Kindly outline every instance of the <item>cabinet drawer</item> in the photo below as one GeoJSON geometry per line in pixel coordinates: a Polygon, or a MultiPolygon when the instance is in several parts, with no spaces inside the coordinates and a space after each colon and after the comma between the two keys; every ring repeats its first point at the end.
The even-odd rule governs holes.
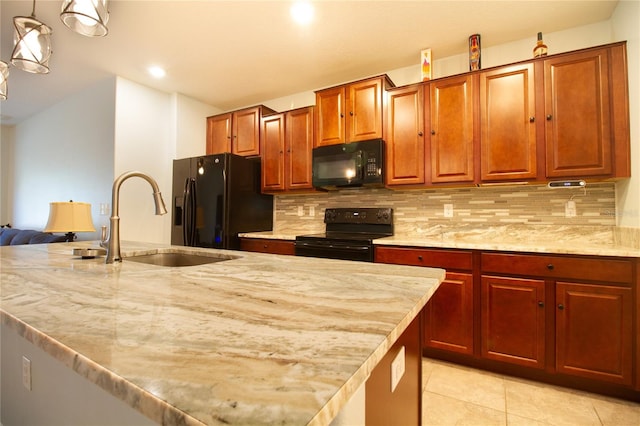
{"type": "Polygon", "coordinates": [[[468,270],[472,270],[472,253],[467,251],[411,248],[401,247],[377,246],[375,249],[375,262],[417,266],[434,267],[447,269],[468,270]]]}
{"type": "Polygon", "coordinates": [[[295,246],[293,241],[289,241],[269,239],[262,239],[242,238],[240,244],[240,249],[244,251],[289,255],[295,255],[295,246]]]}
{"type": "Polygon", "coordinates": [[[631,261],[614,259],[535,255],[528,255],[501,253],[481,253],[481,269],[483,273],[513,274],[540,277],[575,279],[621,283],[632,283],[633,269],[631,261]]]}

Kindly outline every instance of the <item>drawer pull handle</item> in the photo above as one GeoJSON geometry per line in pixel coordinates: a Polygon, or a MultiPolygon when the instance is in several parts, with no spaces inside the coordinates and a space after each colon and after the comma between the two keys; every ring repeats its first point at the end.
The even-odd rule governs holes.
{"type": "Polygon", "coordinates": [[[418,257],[418,260],[422,262],[423,258],[420,254],[418,257]]]}
{"type": "Polygon", "coordinates": [[[547,267],[548,270],[552,270],[554,269],[554,265],[552,264],[548,264],[547,267]]]}
{"type": "Polygon", "coordinates": [[[558,307],[559,310],[563,310],[564,309],[564,305],[563,304],[559,304],[558,307]]]}
{"type": "Polygon", "coordinates": [[[538,306],[540,307],[544,307],[544,302],[540,301],[538,301],[538,306]]]}

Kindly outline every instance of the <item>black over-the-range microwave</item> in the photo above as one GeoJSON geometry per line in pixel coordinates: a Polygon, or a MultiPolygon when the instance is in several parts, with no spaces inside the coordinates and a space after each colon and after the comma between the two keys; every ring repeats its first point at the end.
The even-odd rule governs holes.
{"type": "Polygon", "coordinates": [[[312,181],[314,188],[333,189],[344,187],[369,186],[380,187],[384,186],[384,142],[381,138],[372,140],[343,144],[322,146],[312,149],[312,181]]]}

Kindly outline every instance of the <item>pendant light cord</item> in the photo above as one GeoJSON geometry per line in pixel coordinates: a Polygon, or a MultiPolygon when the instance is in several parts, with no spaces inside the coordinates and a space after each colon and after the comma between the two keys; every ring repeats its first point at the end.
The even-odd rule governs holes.
{"type": "Polygon", "coordinates": [[[35,18],[35,12],[36,0],[33,0],[33,4],[31,17],[34,18],[35,18]]]}

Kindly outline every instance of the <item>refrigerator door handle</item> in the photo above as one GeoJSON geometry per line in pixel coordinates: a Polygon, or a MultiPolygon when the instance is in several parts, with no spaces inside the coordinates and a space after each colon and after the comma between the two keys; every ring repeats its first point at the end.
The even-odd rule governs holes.
{"type": "Polygon", "coordinates": [[[194,224],[195,214],[195,190],[194,192],[195,181],[191,178],[187,178],[185,182],[183,205],[183,238],[185,246],[194,246],[194,232],[195,228],[194,224]]]}

